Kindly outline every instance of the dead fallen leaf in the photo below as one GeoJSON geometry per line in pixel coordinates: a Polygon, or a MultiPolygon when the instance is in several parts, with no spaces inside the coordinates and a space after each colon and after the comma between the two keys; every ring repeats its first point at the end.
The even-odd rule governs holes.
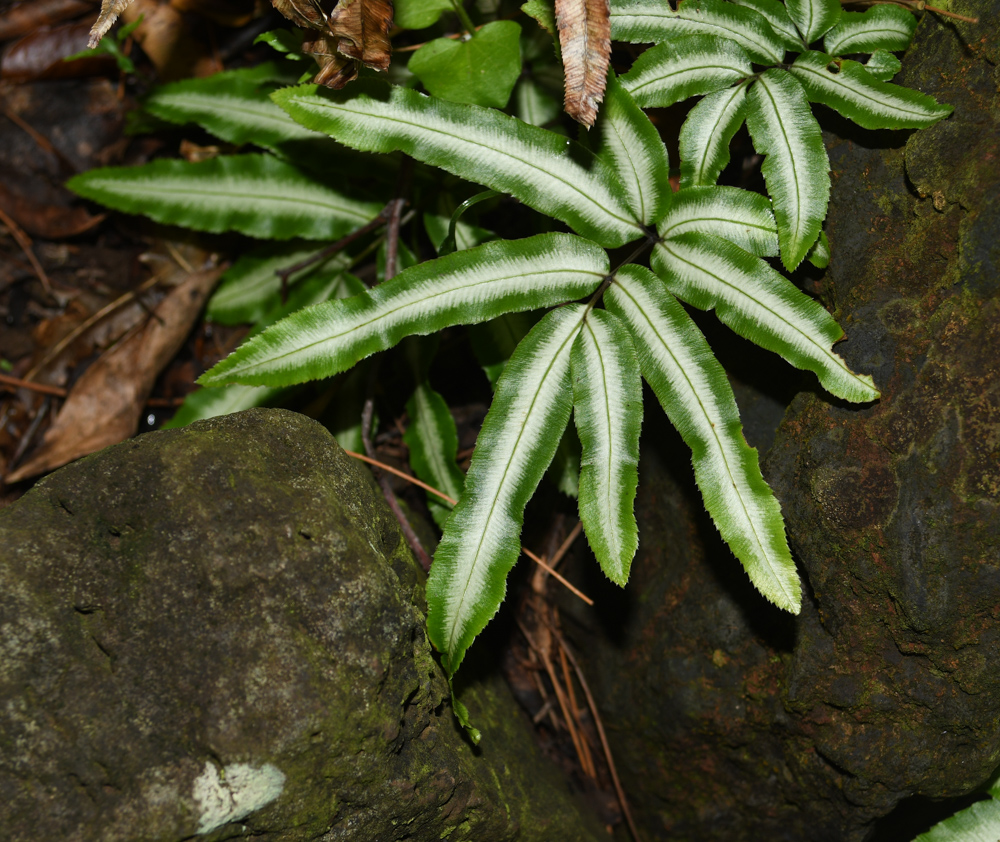
{"type": "Polygon", "coordinates": [[[96,0],[23,0],[4,9],[0,14],[0,41],[12,39],[34,31],[43,26],[56,24],[64,20],[71,19],[92,11],[97,4],[96,0]]]}
{"type": "Polygon", "coordinates": [[[300,26],[320,32],[320,37],[304,42],[301,51],[314,57],[321,68],[313,81],[331,88],[340,89],[357,76],[359,62],[382,72],[388,68],[391,56],[389,34],[393,21],[393,8],[391,0],[340,0],[329,16],[324,12],[317,0],[272,0],[274,7],[285,16],[300,26]]]}
{"type": "Polygon", "coordinates": [[[339,52],[377,70],[387,71],[390,62],[391,48],[388,34],[393,22],[394,9],[391,0],[340,0],[329,17],[329,31],[338,39],[336,45],[339,52]]]}
{"type": "Polygon", "coordinates": [[[63,59],[87,49],[88,32],[86,24],[69,24],[53,28],[42,27],[20,38],[5,51],[0,68],[0,78],[13,83],[101,75],[114,71],[116,66],[113,58],[106,56],[89,57],[66,63],[63,59]]]}
{"type": "Polygon", "coordinates": [[[565,92],[564,107],[567,114],[588,128],[595,123],[598,105],[603,99],[611,49],[609,0],[555,0],[555,10],[565,77],[565,92]]]}
{"type": "Polygon", "coordinates": [[[73,386],[64,405],[41,443],[28,460],[4,478],[5,483],[13,483],[53,469],[107,446],[123,441],[136,433],[143,408],[157,377],[183,343],[203,306],[222,274],[224,267],[216,267],[207,270],[182,274],[186,276],[160,303],[143,327],[133,332],[90,366],[73,386]]]}
{"type": "Polygon", "coordinates": [[[272,4],[276,10],[300,27],[322,31],[326,29],[328,17],[316,0],[272,0],[272,4]]]}
{"type": "Polygon", "coordinates": [[[90,49],[95,49],[102,37],[108,32],[119,16],[130,4],[133,0],[102,0],[101,13],[91,29],[88,45],[90,49]]]}
{"type": "Polygon", "coordinates": [[[169,81],[191,77],[203,77],[221,71],[222,67],[212,55],[208,45],[195,37],[194,31],[197,21],[190,20],[181,12],[168,3],[157,0],[133,0],[122,13],[123,22],[130,23],[143,19],[132,35],[155,67],[159,81],[169,81]]]}
{"type": "Polygon", "coordinates": [[[38,202],[10,190],[0,182],[0,210],[4,211],[32,236],[55,240],[76,236],[93,228],[106,218],[104,214],[92,215],[83,206],[72,207],[38,202]]]}
{"type": "Polygon", "coordinates": [[[359,62],[337,52],[334,38],[328,35],[324,35],[319,38],[302,44],[301,51],[305,54],[313,56],[320,68],[313,80],[316,84],[320,84],[335,90],[341,89],[357,77],[359,70],[359,62]]]}

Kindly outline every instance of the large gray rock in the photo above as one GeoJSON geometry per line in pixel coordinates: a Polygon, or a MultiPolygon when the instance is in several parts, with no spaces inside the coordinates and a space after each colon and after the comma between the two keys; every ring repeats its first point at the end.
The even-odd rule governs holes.
{"type": "Polygon", "coordinates": [[[423,579],[378,492],[323,428],[301,416],[276,410],[254,410],[180,430],[144,435],[56,472],[0,515],[0,836],[5,840],[142,840],[221,839],[246,835],[275,840],[593,840],[599,836],[532,742],[530,731],[502,685],[479,683],[464,698],[484,736],[482,749],[473,749],[452,719],[447,686],[424,635],[423,579]]]}
{"type": "MultiPolygon", "coordinates": [[[[912,808],[904,806],[890,824],[876,822],[911,795],[940,798],[971,792],[1000,762],[1000,387],[1000,107],[997,100],[998,43],[993,31],[1000,9],[997,0],[971,0],[954,9],[984,21],[978,26],[924,18],[901,80],[956,106],[953,118],[914,134],[861,132],[839,122],[848,139],[829,137],[834,186],[828,228],[834,254],[829,270],[814,286],[848,333],[839,350],[857,371],[872,373],[884,397],[868,407],[842,406],[812,384],[791,403],[765,461],[765,473],[781,502],[807,591],[798,620],[772,609],[748,587],[734,559],[719,542],[694,493],[681,441],[647,419],[640,473],[640,549],[629,590],[594,617],[577,610],[580,639],[638,820],[650,837],[677,840],[861,840],[874,830],[906,841],[912,808]]],[[[757,380],[788,379],[790,370],[761,364],[757,380]]],[[[755,426],[757,407],[747,417],[754,444],[767,446],[755,426]]]]}

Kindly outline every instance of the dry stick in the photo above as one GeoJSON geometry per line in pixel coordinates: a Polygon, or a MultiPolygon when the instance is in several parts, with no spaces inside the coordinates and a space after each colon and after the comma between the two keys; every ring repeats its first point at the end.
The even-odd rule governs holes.
{"type": "Polygon", "coordinates": [[[31,137],[40,148],[57,158],[61,165],[67,172],[75,174],[79,171],[76,165],[47,138],[35,129],[15,112],[4,106],[2,110],[7,118],[31,137]]]}
{"type": "Polygon", "coordinates": [[[69,345],[101,320],[157,284],[163,279],[158,275],[153,275],[134,290],[125,293],[88,318],[55,344],[48,349],[43,357],[25,376],[25,380],[30,380],[45,366],[54,359],[69,345]]]}
{"type": "Polygon", "coordinates": [[[395,475],[423,489],[428,492],[436,495],[452,505],[458,503],[454,499],[435,488],[408,474],[385,463],[378,460],[356,452],[345,449],[345,453],[351,457],[372,465],[395,475]]]}
{"type": "MultiPolygon", "coordinates": [[[[453,506],[458,503],[448,495],[422,481],[375,458],[348,450],[344,450],[346,454],[354,458],[393,474],[439,497],[453,506]]],[[[575,595],[587,604],[592,606],[594,602],[571,583],[556,570],[526,548],[522,547],[522,551],[533,561],[542,567],[575,595]]],[[[570,535],[562,544],[554,557],[556,563],[562,558],[571,543],[580,533],[582,526],[579,522],[570,535]]]]}
{"type": "MultiPolygon", "coordinates": [[[[387,213],[389,206],[388,204],[380,213],[365,225],[330,245],[297,263],[283,269],[276,270],[276,275],[281,279],[282,301],[286,299],[289,278],[294,274],[317,263],[321,262],[338,253],[359,238],[385,224],[388,218],[387,213]]],[[[389,204],[397,201],[393,199],[389,204]]]]}
{"type": "Polygon", "coordinates": [[[555,670],[547,653],[542,650],[535,642],[519,618],[515,621],[531,648],[541,658],[554,689],[563,717],[566,727],[569,732],[575,750],[582,766],[584,766],[583,753],[580,742],[580,736],[577,731],[569,709],[568,702],[555,670]]]}
{"type": "Polygon", "coordinates": [[[0,209],[0,220],[10,231],[18,245],[29,261],[35,273],[47,294],[52,294],[51,284],[43,268],[37,259],[31,247],[31,240],[15,221],[0,209]]]}
{"type": "Polygon", "coordinates": [[[583,593],[548,564],[527,548],[522,546],[521,551],[533,561],[544,569],[555,578],[575,595],[587,604],[591,606],[594,604],[593,600],[583,593]]]}
{"type": "Polygon", "coordinates": [[[552,557],[551,564],[553,568],[557,566],[576,539],[582,533],[582,522],[578,521],[577,523],[552,557]]]}
{"type": "MultiPolygon", "coordinates": [[[[390,508],[397,519],[406,541],[425,572],[430,570],[431,560],[401,508],[385,474],[377,471],[376,479],[390,508]]],[[[368,397],[365,402],[362,414],[362,440],[369,459],[375,462],[374,453],[374,446],[371,439],[370,428],[374,411],[374,398],[368,397]]],[[[373,365],[372,372],[378,370],[373,365]]]]}
{"type": "MultiPolygon", "coordinates": [[[[572,679],[569,672],[569,668],[564,647],[560,644],[559,651],[560,664],[569,699],[570,710],[578,725],[579,723],[579,708],[577,704],[576,695],[572,679]]],[[[590,751],[586,735],[581,728],[581,735],[580,746],[582,750],[581,761],[584,773],[593,780],[597,779],[596,769],[590,751]]]]}
{"type": "Polygon", "coordinates": [[[388,212],[386,222],[387,229],[386,238],[386,253],[384,275],[386,282],[397,274],[399,238],[401,225],[402,210],[406,203],[405,199],[397,198],[389,202],[383,212],[388,212]]]}
{"type": "MultiPolygon", "coordinates": [[[[391,200],[379,215],[387,224],[386,254],[384,280],[388,281],[396,274],[399,238],[402,211],[406,200],[398,197],[391,200]]],[[[379,472],[376,478],[386,500],[397,519],[409,546],[425,572],[430,570],[431,560],[401,508],[386,475],[379,472]]],[[[372,394],[374,387],[374,380],[378,367],[376,362],[371,369],[368,391],[362,414],[362,439],[367,456],[371,459],[375,459],[375,451],[371,436],[371,427],[374,410],[374,400],[372,394]]],[[[406,178],[405,166],[399,183],[401,188],[406,178]]]]}
{"type": "Polygon", "coordinates": [[[23,388],[43,394],[65,398],[68,391],[64,388],[36,383],[0,373],[0,384],[10,387],[10,391],[14,391],[17,388],[23,388]]]}
{"type": "Polygon", "coordinates": [[[636,827],[627,803],[626,797],[618,776],[601,718],[591,692],[577,661],[558,630],[550,625],[550,630],[571,663],[584,692],[595,723],[616,792],[622,811],[635,842],[641,842],[641,838],[636,827]]]}
{"type": "Polygon", "coordinates": [[[51,398],[46,395],[39,410],[21,439],[7,466],[7,475],[15,469],[27,450],[34,438],[43,420],[51,406],[51,398]]]}

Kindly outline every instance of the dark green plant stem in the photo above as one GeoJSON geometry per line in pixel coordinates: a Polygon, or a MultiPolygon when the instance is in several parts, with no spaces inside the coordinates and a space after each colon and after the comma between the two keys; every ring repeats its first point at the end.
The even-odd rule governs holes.
{"type": "Polygon", "coordinates": [[[288,267],[275,271],[281,281],[281,298],[283,303],[287,300],[288,284],[289,278],[296,273],[317,263],[321,262],[338,253],[361,237],[387,223],[390,217],[391,208],[397,200],[393,199],[389,202],[376,217],[358,229],[301,261],[288,267]]]}
{"type": "Polygon", "coordinates": [[[460,0],[452,0],[452,4],[455,12],[459,18],[463,26],[471,37],[475,37],[477,33],[474,25],[464,8],[460,0]]]}
{"type": "Polygon", "coordinates": [[[623,266],[634,262],[645,249],[653,247],[661,241],[655,231],[646,230],[647,240],[639,244],[630,254],[626,259],[622,261],[610,272],[605,277],[591,298],[588,302],[588,311],[594,307],[614,280],[619,269],[623,266]]]}
{"type": "MultiPolygon", "coordinates": [[[[403,220],[402,211],[408,201],[400,196],[408,189],[412,170],[412,159],[405,159],[401,170],[396,197],[388,202],[376,219],[385,221],[386,227],[386,253],[384,273],[384,281],[390,280],[397,273],[399,238],[403,220]]],[[[431,560],[405,515],[393,490],[387,475],[373,466],[372,470],[387,502],[397,520],[411,550],[425,572],[430,570],[431,560]]],[[[371,435],[371,430],[374,413],[374,388],[380,360],[376,359],[370,369],[368,387],[361,420],[361,432],[364,449],[369,459],[377,459],[371,435]]]]}

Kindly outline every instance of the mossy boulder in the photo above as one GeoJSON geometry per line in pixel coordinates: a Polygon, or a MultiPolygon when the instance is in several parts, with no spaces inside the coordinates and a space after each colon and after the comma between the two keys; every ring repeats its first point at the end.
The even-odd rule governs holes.
{"type": "Polygon", "coordinates": [[[276,410],[253,410],[175,431],[148,434],[68,466],[41,482],[0,516],[0,826],[4,840],[215,840],[247,835],[272,840],[596,840],[594,823],[533,744],[530,729],[503,686],[494,679],[475,684],[463,698],[485,739],[474,749],[452,717],[447,684],[424,635],[423,577],[377,489],[323,428],[300,415],[276,410]]]}

